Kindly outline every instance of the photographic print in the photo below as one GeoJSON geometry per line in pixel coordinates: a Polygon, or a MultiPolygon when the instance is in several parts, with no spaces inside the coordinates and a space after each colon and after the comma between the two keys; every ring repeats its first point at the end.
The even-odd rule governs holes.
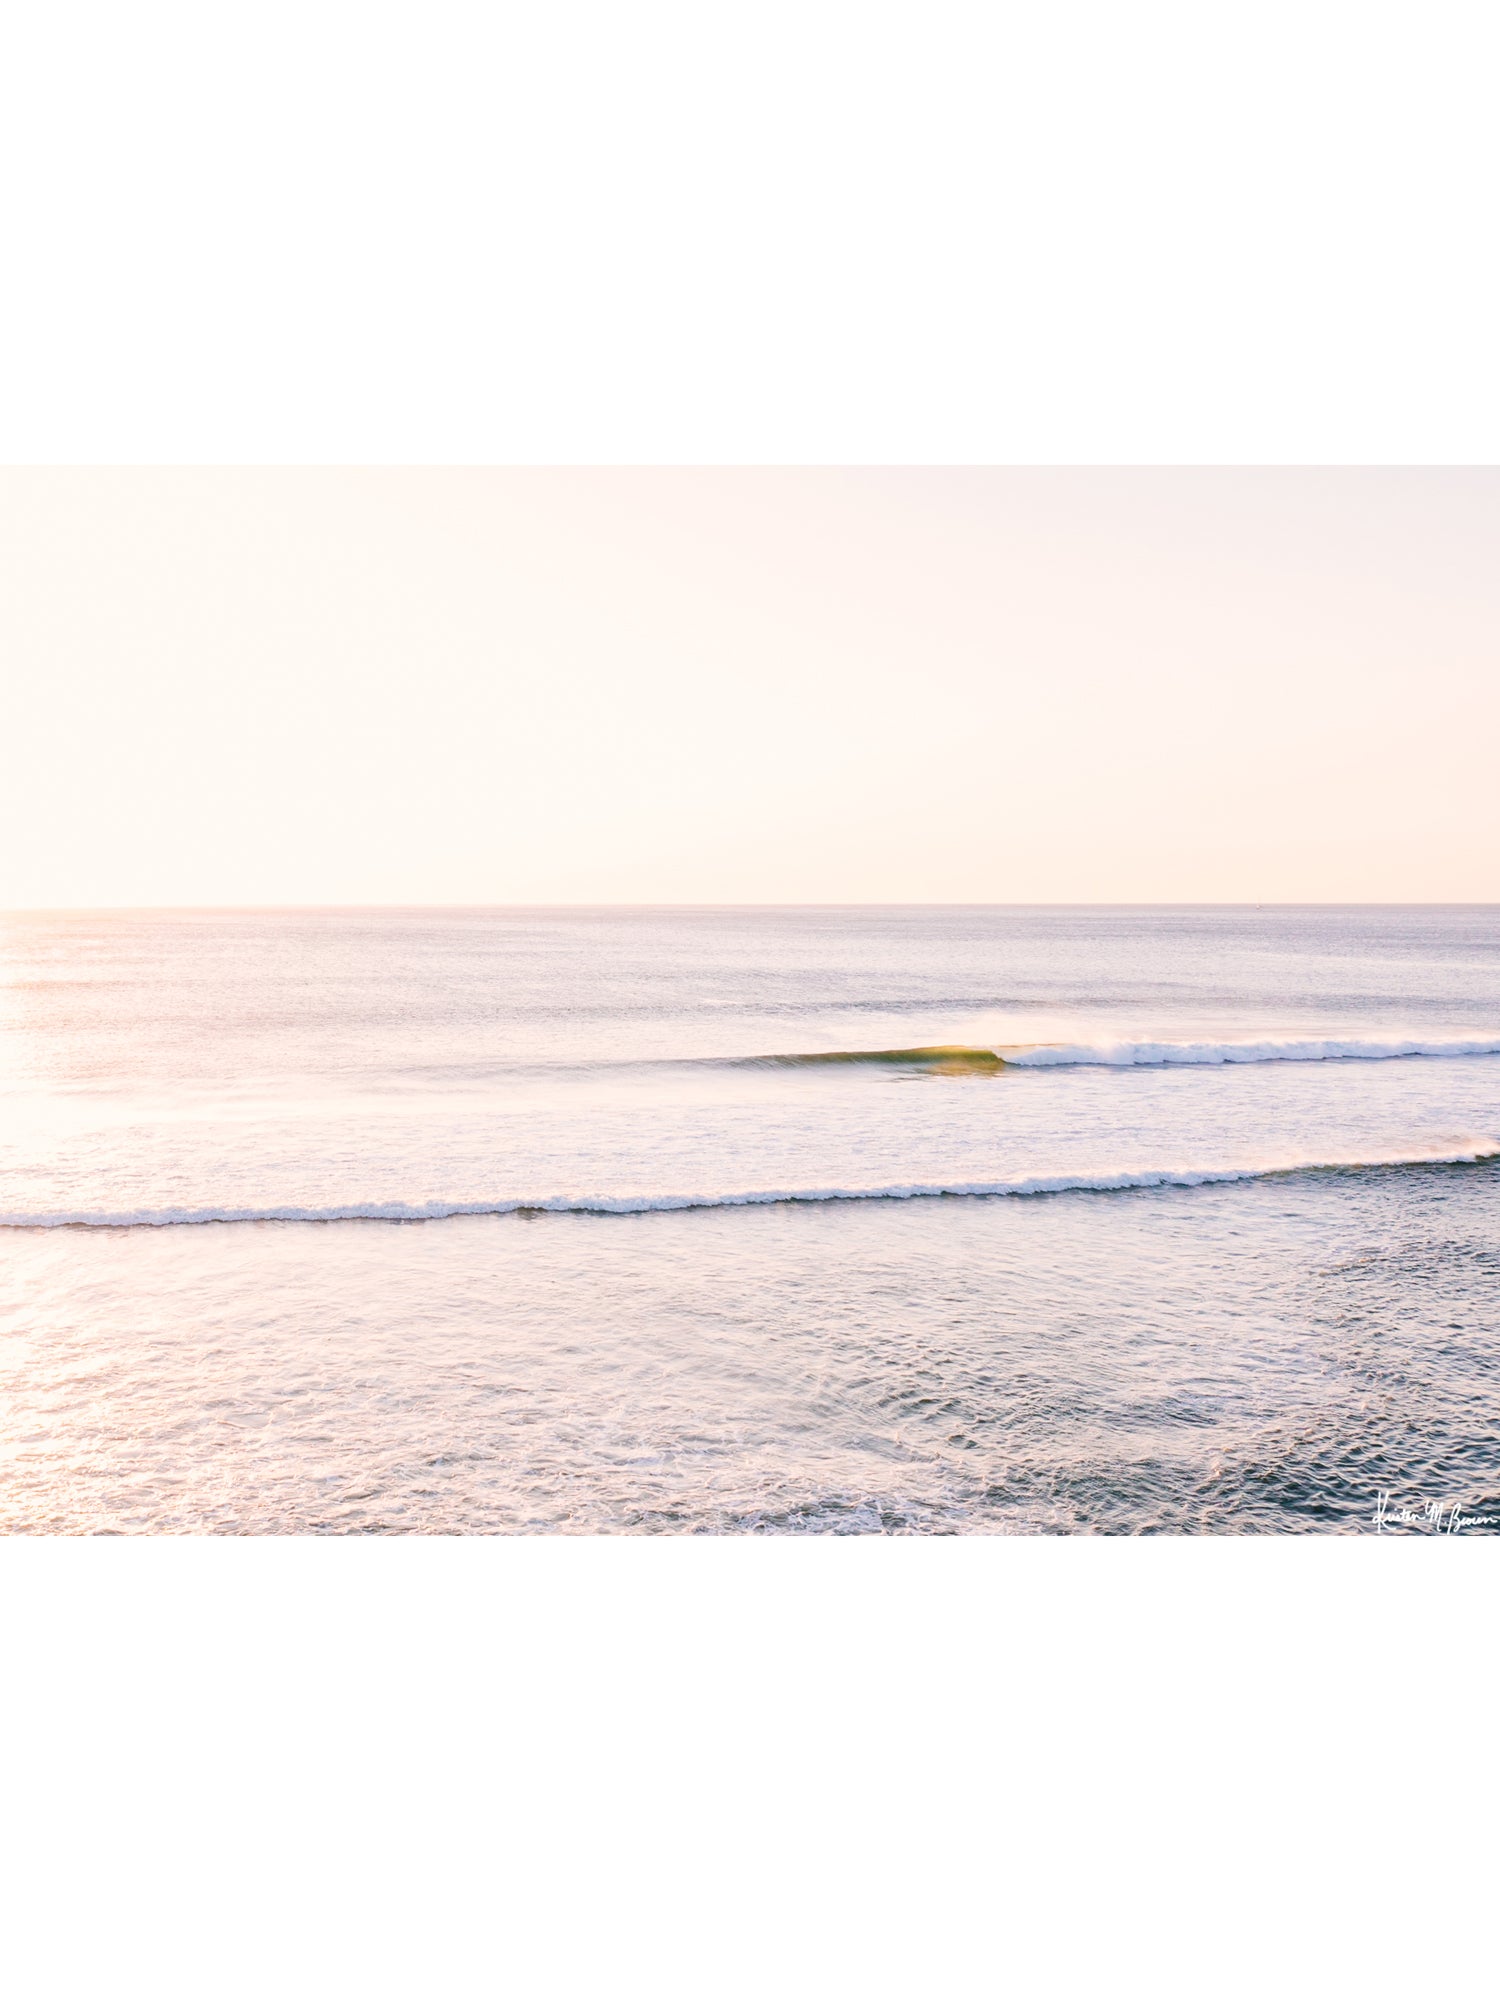
{"type": "Polygon", "coordinates": [[[0,1518],[10,1532],[188,1534],[1473,1534],[1500,1523],[1500,918],[1493,771],[1500,480],[1485,471],[959,469],[63,471],[4,477],[11,673],[1,1034],[5,1115],[0,1210],[10,1440],[0,1518]]]}

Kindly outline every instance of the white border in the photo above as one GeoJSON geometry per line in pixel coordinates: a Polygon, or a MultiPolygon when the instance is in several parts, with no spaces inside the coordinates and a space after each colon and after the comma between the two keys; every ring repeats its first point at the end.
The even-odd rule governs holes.
{"type": "Polygon", "coordinates": [[[1487,1818],[1496,1752],[1491,1543],[1305,1539],[1225,1541],[808,1541],[11,1542],[0,1546],[8,1635],[2,1675],[12,1742],[5,1824],[9,1962],[18,1993],[194,1995],[458,1992],[752,1996],[976,1991],[1059,1994],[1467,1993],[1489,1967],[1487,1818]]]}
{"type": "Polygon", "coordinates": [[[846,0],[769,0],[753,10],[669,0],[558,0],[547,6],[297,0],[209,11],[181,0],[60,0],[9,22],[0,106],[0,182],[7,190],[0,457],[13,462],[1476,462],[1500,458],[1500,280],[1490,246],[1500,141],[1492,100],[1492,10],[1437,0],[1421,8],[1310,0],[1211,9],[1185,0],[1070,0],[1048,7],[937,0],[920,10],[846,0]]]}

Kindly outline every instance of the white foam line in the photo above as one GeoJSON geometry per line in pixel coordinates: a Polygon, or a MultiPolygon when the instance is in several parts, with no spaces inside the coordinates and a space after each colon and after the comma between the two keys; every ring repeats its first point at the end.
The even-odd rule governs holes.
{"type": "Polygon", "coordinates": [[[1232,1063],[1366,1061],[1422,1057],[1443,1058],[1500,1055],[1500,1036],[1436,1041],[1356,1039],[1328,1040],[1279,1039],[1254,1042],[1133,1042],[1019,1045],[1009,1048],[997,1045],[996,1051],[1010,1067],[1219,1065],[1232,1063]]]}
{"type": "Polygon", "coordinates": [[[1373,1170],[1429,1165],[1471,1165],[1500,1159],[1500,1140],[1484,1138],[1460,1150],[1422,1151],[1379,1158],[1288,1159],[1236,1167],[1169,1167],[1101,1173],[1027,1177],[1005,1181],[953,1181],[860,1188],[766,1190],[721,1194],[507,1198],[473,1202],[355,1203],[335,1206],[134,1210],[114,1213],[87,1211],[0,1214],[0,1228],[16,1229],[169,1227],[217,1223],[382,1221],[413,1222],[520,1212],[627,1214],[801,1203],[914,1200],[941,1197],[1022,1197],[1072,1192],[1110,1192],[1242,1182],[1291,1173],[1373,1170]]]}

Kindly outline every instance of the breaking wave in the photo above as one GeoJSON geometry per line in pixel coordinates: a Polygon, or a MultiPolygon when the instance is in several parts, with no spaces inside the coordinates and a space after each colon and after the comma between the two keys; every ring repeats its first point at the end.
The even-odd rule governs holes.
{"type": "Polygon", "coordinates": [[[376,1221],[410,1223],[482,1215],[561,1213],[616,1215],[771,1205],[910,1200],[949,1197],[983,1198],[1039,1196],[1072,1192],[1110,1193],[1167,1187],[1188,1188],[1318,1172],[1368,1172],[1426,1166],[1471,1166],[1500,1161],[1500,1140],[1475,1138],[1461,1147],[1407,1152],[1380,1157],[1287,1158],[1237,1166],[1174,1166],[1101,1172],[1026,1176],[994,1181],[944,1181],[859,1188],[770,1189],[733,1193],[564,1196],[414,1203],[360,1202],[322,1206],[215,1207],[0,1214],[0,1229],[163,1227],[238,1223],[376,1221]]]}
{"type": "Polygon", "coordinates": [[[961,1045],[940,1045],[873,1051],[847,1050],[758,1057],[742,1059],[738,1066],[767,1067],[816,1067],[834,1065],[886,1065],[896,1067],[913,1067],[948,1073],[970,1072],[993,1073],[1007,1066],[1005,1059],[994,1049],[961,1045]]]}
{"type": "Polygon", "coordinates": [[[1331,1039],[1272,1039],[1256,1041],[1195,1042],[1122,1041],[1073,1044],[1041,1044],[997,1050],[1007,1067],[1216,1065],[1232,1063],[1310,1062],[1487,1056],[1500,1054],[1500,1036],[1430,1040],[1359,1038],[1331,1039]]]}
{"type": "Polygon", "coordinates": [[[805,1067],[863,1065],[919,1068],[942,1073],[996,1073],[1005,1069],[1098,1066],[1115,1067],[1212,1066],[1239,1063],[1372,1061],[1421,1057],[1446,1058],[1500,1055],[1500,1035],[1432,1040],[1373,1038],[1312,1039],[1280,1038],[1255,1041],[1183,1042],[1133,1040],[980,1046],[942,1045],[876,1050],[844,1050],[728,1059],[734,1067],[805,1067]]]}

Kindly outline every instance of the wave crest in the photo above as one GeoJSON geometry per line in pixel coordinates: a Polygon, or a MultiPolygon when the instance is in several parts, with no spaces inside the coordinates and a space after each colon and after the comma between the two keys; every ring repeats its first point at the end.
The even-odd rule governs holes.
{"type": "Polygon", "coordinates": [[[1137,1066],[1207,1066],[1233,1063],[1310,1062],[1487,1056],[1500,1054],[1500,1036],[1427,1040],[1368,1038],[1313,1039],[1277,1038],[1255,1041],[1192,1042],[1125,1041],[1070,1044],[1039,1044],[1002,1047],[996,1051],[1006,1067],[1137,1066]]]}
{"type": "Polygon", "coordinates": [[[1415,1151],[1376,1158],[1354,1156],[1320,1159],[1295,1157],[1235,1166],[1180,1166],[1023,1177],[991,1182],[952,1181],[871,1187],[648,1195],[521,1197],[473,1201],[357,1202],[319,1207],[291,1206],[143,1209],[113,1213],[89,1211],[0,1214],[0,1229],[172,1227],[239,1223],[380,1221],[406,1223],[482,1215],[557,1213],[617,1215],[770,1205],[910,1200],[947,1197],[981,1198],[1026,1197],[1073,1192],[1113,1193],[1156,1188],[1227,1184],[1300,1173],[1380,1171],[1423,1166],[1472,1166],[1500,1161],[1500,1140],[1484,1137],[1457,1148],[1415,1151]]]}
{"type": "Polygon", "coordinates": [[[853,1049],[729,1058],[707,1058],[710,1063],[753,1068],[805,1068],[839,1066],[882,1066],[912,1068],[940,1074],[995,1074],[1008,1069],[1103,1066],[1115,1067],[1215,1066],[1244,1063],[1378,1061],[1418,1058],[1454,1058],[1500,1055],[1500,1035],[1430,1039],[1378,1038],[1274,1038],[1251,1041],[1102,1040],[1076,1043],[997,1044],[993,1046],[937,1045],[882,1049],[853,1049]]]}

